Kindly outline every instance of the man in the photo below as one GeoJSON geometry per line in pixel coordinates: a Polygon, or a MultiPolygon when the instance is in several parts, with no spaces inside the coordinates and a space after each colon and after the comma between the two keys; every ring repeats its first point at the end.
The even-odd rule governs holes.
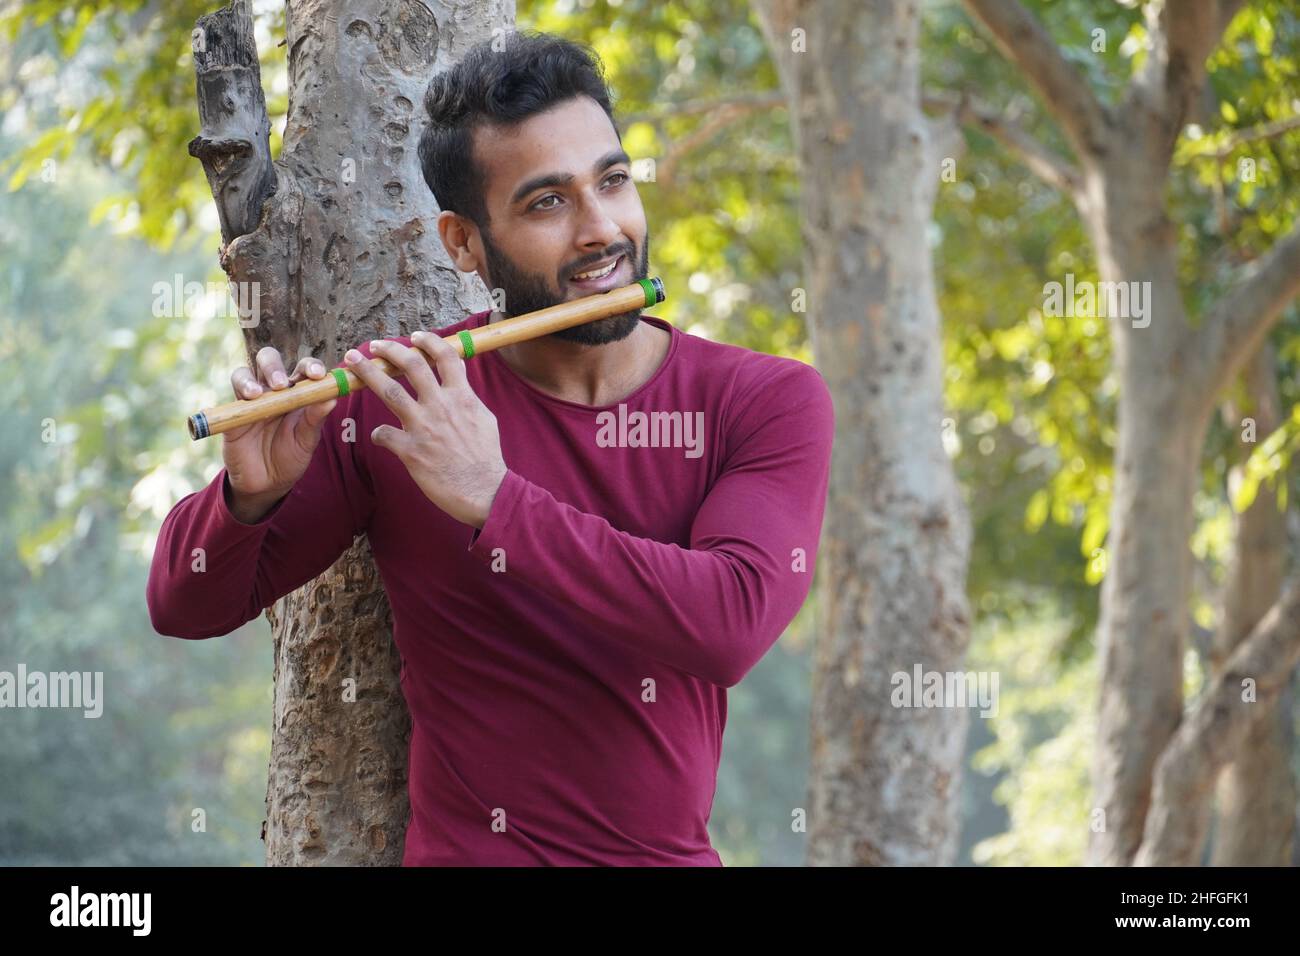
{"type": "MultiPolygon", "coordinates": [[[[824,380],[808,365],[690,336],[638,310],[463,361],[439,335],[424,333],[350,350],[344,358],[368,389],[223,435],[224,468],[205,489],[180,501],[162,525],[147,591],[152,621],[159,633],[196,639],[228,633],[327,568],[364,531],[393,608],[394,640],[403,659],[402,686],[413,720],[409,767],[410,813],[403,864],[721,865],[707,832],[726,717],[726,694],[778,639],[808,594],[827,491],[834,414],[824,380]],[[210,556],[203,576],[190,573],[190,554],[199,546],[210,556]],[[375,367],[374,355],[405,369],[396,382],[375,367]]],[[[419,159],[440,207],[438,232],[453,263],[504,295],[505,315],[519,314],[633,282],[648,273],[647,225],[595,55],[558,37],[515,34],[502,51],[481,45],[430,85],[419,159]]],[[[308,358],[289,377],[273,348],[231,377],[236,396],[247,398],[326,371],[308,358]]],[[[449,328],[447,335],[504,317],[488,310],[449,328]]]]}

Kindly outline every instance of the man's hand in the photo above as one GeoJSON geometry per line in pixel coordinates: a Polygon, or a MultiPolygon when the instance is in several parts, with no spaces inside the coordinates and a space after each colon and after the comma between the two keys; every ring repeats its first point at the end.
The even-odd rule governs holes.
{"type": "MultiPolygon", "coordinates": [[[[333,399],[288,412],[283,415],[224,432],[222,451],[231,493],[227,503],[232,515],[243,524],[255,524],[282,498],[286,495],[307,470],[320,439],[323,425],[338,399],[333,399]]],[[[311,357],[302,357],[292,374],[286,375],[282,357],[274,347],[266,346],[256,354],[256,371],[243,366],[232,373],[231,382],[235,397],[246,400],[254,398],[268,390],[283,390],[305,379],[321,380],[328,374],[323,362],[311,357]]]]}
{"type": "Polygon", "coordinates": [[[372,353],[404,371],[419,399],[412,398],[403,386],[354,349],[348,351],[344,362],[395,414],[403,427],[380,425],[371,433],[372,442],[396,454],[425,495],[438,507],[457,520],[480,529],[485,523],[492,503],[507,471],[501,452],[497,420],[468,384],[464,362],[452,345],[437,335],[419,330],[412,335],[413,349],[385,339],[371,342],[372,353]],[[422,352],[433,358],[439,377],[435,376],[422,352]]]}

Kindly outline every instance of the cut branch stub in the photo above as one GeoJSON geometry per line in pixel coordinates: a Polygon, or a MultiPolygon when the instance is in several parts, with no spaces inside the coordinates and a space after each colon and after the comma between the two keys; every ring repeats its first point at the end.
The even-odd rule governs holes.
{"type": "Polygon", "coordinates": [[[289,171],[279,168],[281,189],[267,201],[261,218],[255,228],[223,245],[219,262],[229,281],[231,293],[239,307],[247,352],[250,359],[264,346],[272,346],[284,356],[296,357],[307,329],[304,323],[301,283],[301,242],[299,230],[306,202],[296,178],[289,171]]]}
{"type": "Polygon", "coordinates": [[[261,86],[260,71],[248,2],[236,2],[213,13],[200,17],[193,35],[197,98],[202,130],[188,145],[189,153],[201,161],[217,206],[224,244],[252,231],[259,221],[264,200],[276,191],[276,176],[271,159],[269,143],[270,123],[261,86]]]}

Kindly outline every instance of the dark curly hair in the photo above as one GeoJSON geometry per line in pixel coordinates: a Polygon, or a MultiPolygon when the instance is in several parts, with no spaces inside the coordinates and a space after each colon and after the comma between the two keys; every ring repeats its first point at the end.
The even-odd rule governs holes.
{"type": "Polygon", "coordinates": [[[454,67],[432,79],[423,100],[429,121],[419,140],[418,155],[423,175],[441,210],[450,210],[468,218],[481,227],[487,226],[483,171],[473,162],[473,129],[483,125],[513,126],[570,98],[586,94],[603,108],[621,141],[599,57],[590,48],[558,36],[530,31],[508,33],[504,39],[484,41],[472,47],[454,67]]]}

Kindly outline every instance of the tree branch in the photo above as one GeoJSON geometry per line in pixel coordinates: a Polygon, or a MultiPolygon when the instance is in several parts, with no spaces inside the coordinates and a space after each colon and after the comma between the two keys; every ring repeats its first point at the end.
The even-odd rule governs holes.
{"type": "Polygon", "coordinates": [[[787,105],[787,99],[783,91],[777,90],[732,97],[694,100],[665,104],[657,109],[624,115],[620,118],[625,125],[640,122],[654,123],[673,117],[697,115],[723,109],[734,112],[750,112],[787,105]]]}
{"type": "Polygon", "coordinates": [[[787,106],[785,95],[778,91],[749,97],[742,97],[730,100],[699,101],[679,104],[655,115],[640,114],[647,117],[644,121],[652,122],[660,139],[664,144],[663,157],[656,169],[656,182],[663,188],[671,188],[680,162],[689,153],[710,140],[722,130],[754,113],[777,106],[787,106]],[[689,133],[677,139],[670,138],[662,128],[662,120],[669,116],[710,114],[689,133]]]}
{"type": "Polygon", "coordinates": [[[1043,100],[1051,114],[1062,127],[1081,162],[1103,154],[1108,148],[1108,113],[1089,87],[1086,80],[1064,57],[1041,23],[1016,0],[963,0],[965,7],[990,33],[1003,56],[1018,67],[1043,100]]]}
{"type": "Polygon", "coordinates": [[[1204,843],[1209,801],[1217,775],[1243,743],[1253,720],[1269,712],[1271,704],[1287,684],[1300,656],[1300,579],[1293,579],[1277,602],[1229,658],[1223,670],[1211,682],[1189,715],[1185,717],[1156,765],[1152,802],[1135,866],[1194,866],[1204,843]],[[1246,698],[1245,681],[1254,680],[1254,699],[1246,698]]]}
{"type": "MultiPolygon", "coordinates": [[[[1216,830],[1211,865],[1284,865],[1289,859],[1295,819],[1295,785],[1290,770],[1290,689],[1288,681],[1274,704],[1261,703],[1248,732],[1215,783],[1216,830]]],[[[1228,658],[1278,600],[1285,578],[1289,513],[1279,508],[1279,488],[1261,484],[1250,506],[1233,516],[1231,546],[1221,596],[1221,618],[1207,661],[1212,674],[1217,674],[1228,658]]],[[[1224,425],[1236,434],[1250,415],[1259,437],[1270,435],[1287,419],[1278,387],[1276,356],[1267,339],[1241,372],[1241,389],[1222,403],[1224,425]]],[[[1231,501],[1245,476],[1251,444],[1244,443],[1241,461],[1228,468],[1227,491],[1231,501]]],[[[1279,486],[1289,481],[1285,467],[1274,476],[1279,486]]],[[[1200,860],[1200,849],[1192,855],[1200,860]]]]}
{"type": "Polygon", "coordinates": [[[961,124],[978,129],[995,139],[1017,157],[1033,173],[1050,186],[1073,198],[1082,185],[1081,174],[1067,159],[1044,145],[1017,123],[1018,116],[1008,111],[1002,113],[965,95],[953,97],[935,93],[926,93],[923,97],[923,106],[928,109],[939,109],[952,113],[961,124]]]}
{"type": "Polygon", "coordinates": [[[1277,120],[1232,132],[1220,146],[1192,152],[1193,158],[1206,158],[1223,159],[1241,146],[1251,142],[1273,139],[1300,127],[1300,113],[1277,120]]]}
{"type": "Polygon", "coordinates": [[[1149,3],[1144,9],[1150,48],[1144,68],[1133,78],[1125,98],[1125,112],[1150,125],[1157,134],[1157,156],[1167,161],[1204,83],[1207,59],[1244,0],[1185,0],[1177,2],[1149,3]]]}
{"type": "Polygon", "coordinates": [[[1255,353],[1283,310],[1300,292],[1300,221],[1266,253],[1247,268],[1246,273],[1209,311],[1197,335],[1196,354],[1205,374],[1198,380],[1206,383],[1201,392],[1204,401],[1212,403],[1249,357],[1255,353]]]}
{"type": "Polygon", "coordinates": [[[263,94],[251,13],[247,0],[237,0],[228,6],[199,18],[192,38],[201,131],[188,145],[189,154],[201,160],[219,215],[223,244],[254,231],[260,218],[263,201],[276,191],[276,177],[269,149],[270,123],[263,94]]]}
{"type": "Polygon", "coordinates": [[[678,164],[686,154],[702,145],[724,128],[753,113],[777,107],[788,107],[786,94],[779,90],[732,97],[694,100],[667,104],[654,110],[628,114],[618,118],[624,130],[633,123],[644,122],[652,124],[663,147],[663,156],[656,167],[655,180],[662,187],[671,188],[678,164]],[[709,116],[689,133],[677,139],[670,137],[664,129],[664,121],[671,118],[700,115],[709,116]]]}

